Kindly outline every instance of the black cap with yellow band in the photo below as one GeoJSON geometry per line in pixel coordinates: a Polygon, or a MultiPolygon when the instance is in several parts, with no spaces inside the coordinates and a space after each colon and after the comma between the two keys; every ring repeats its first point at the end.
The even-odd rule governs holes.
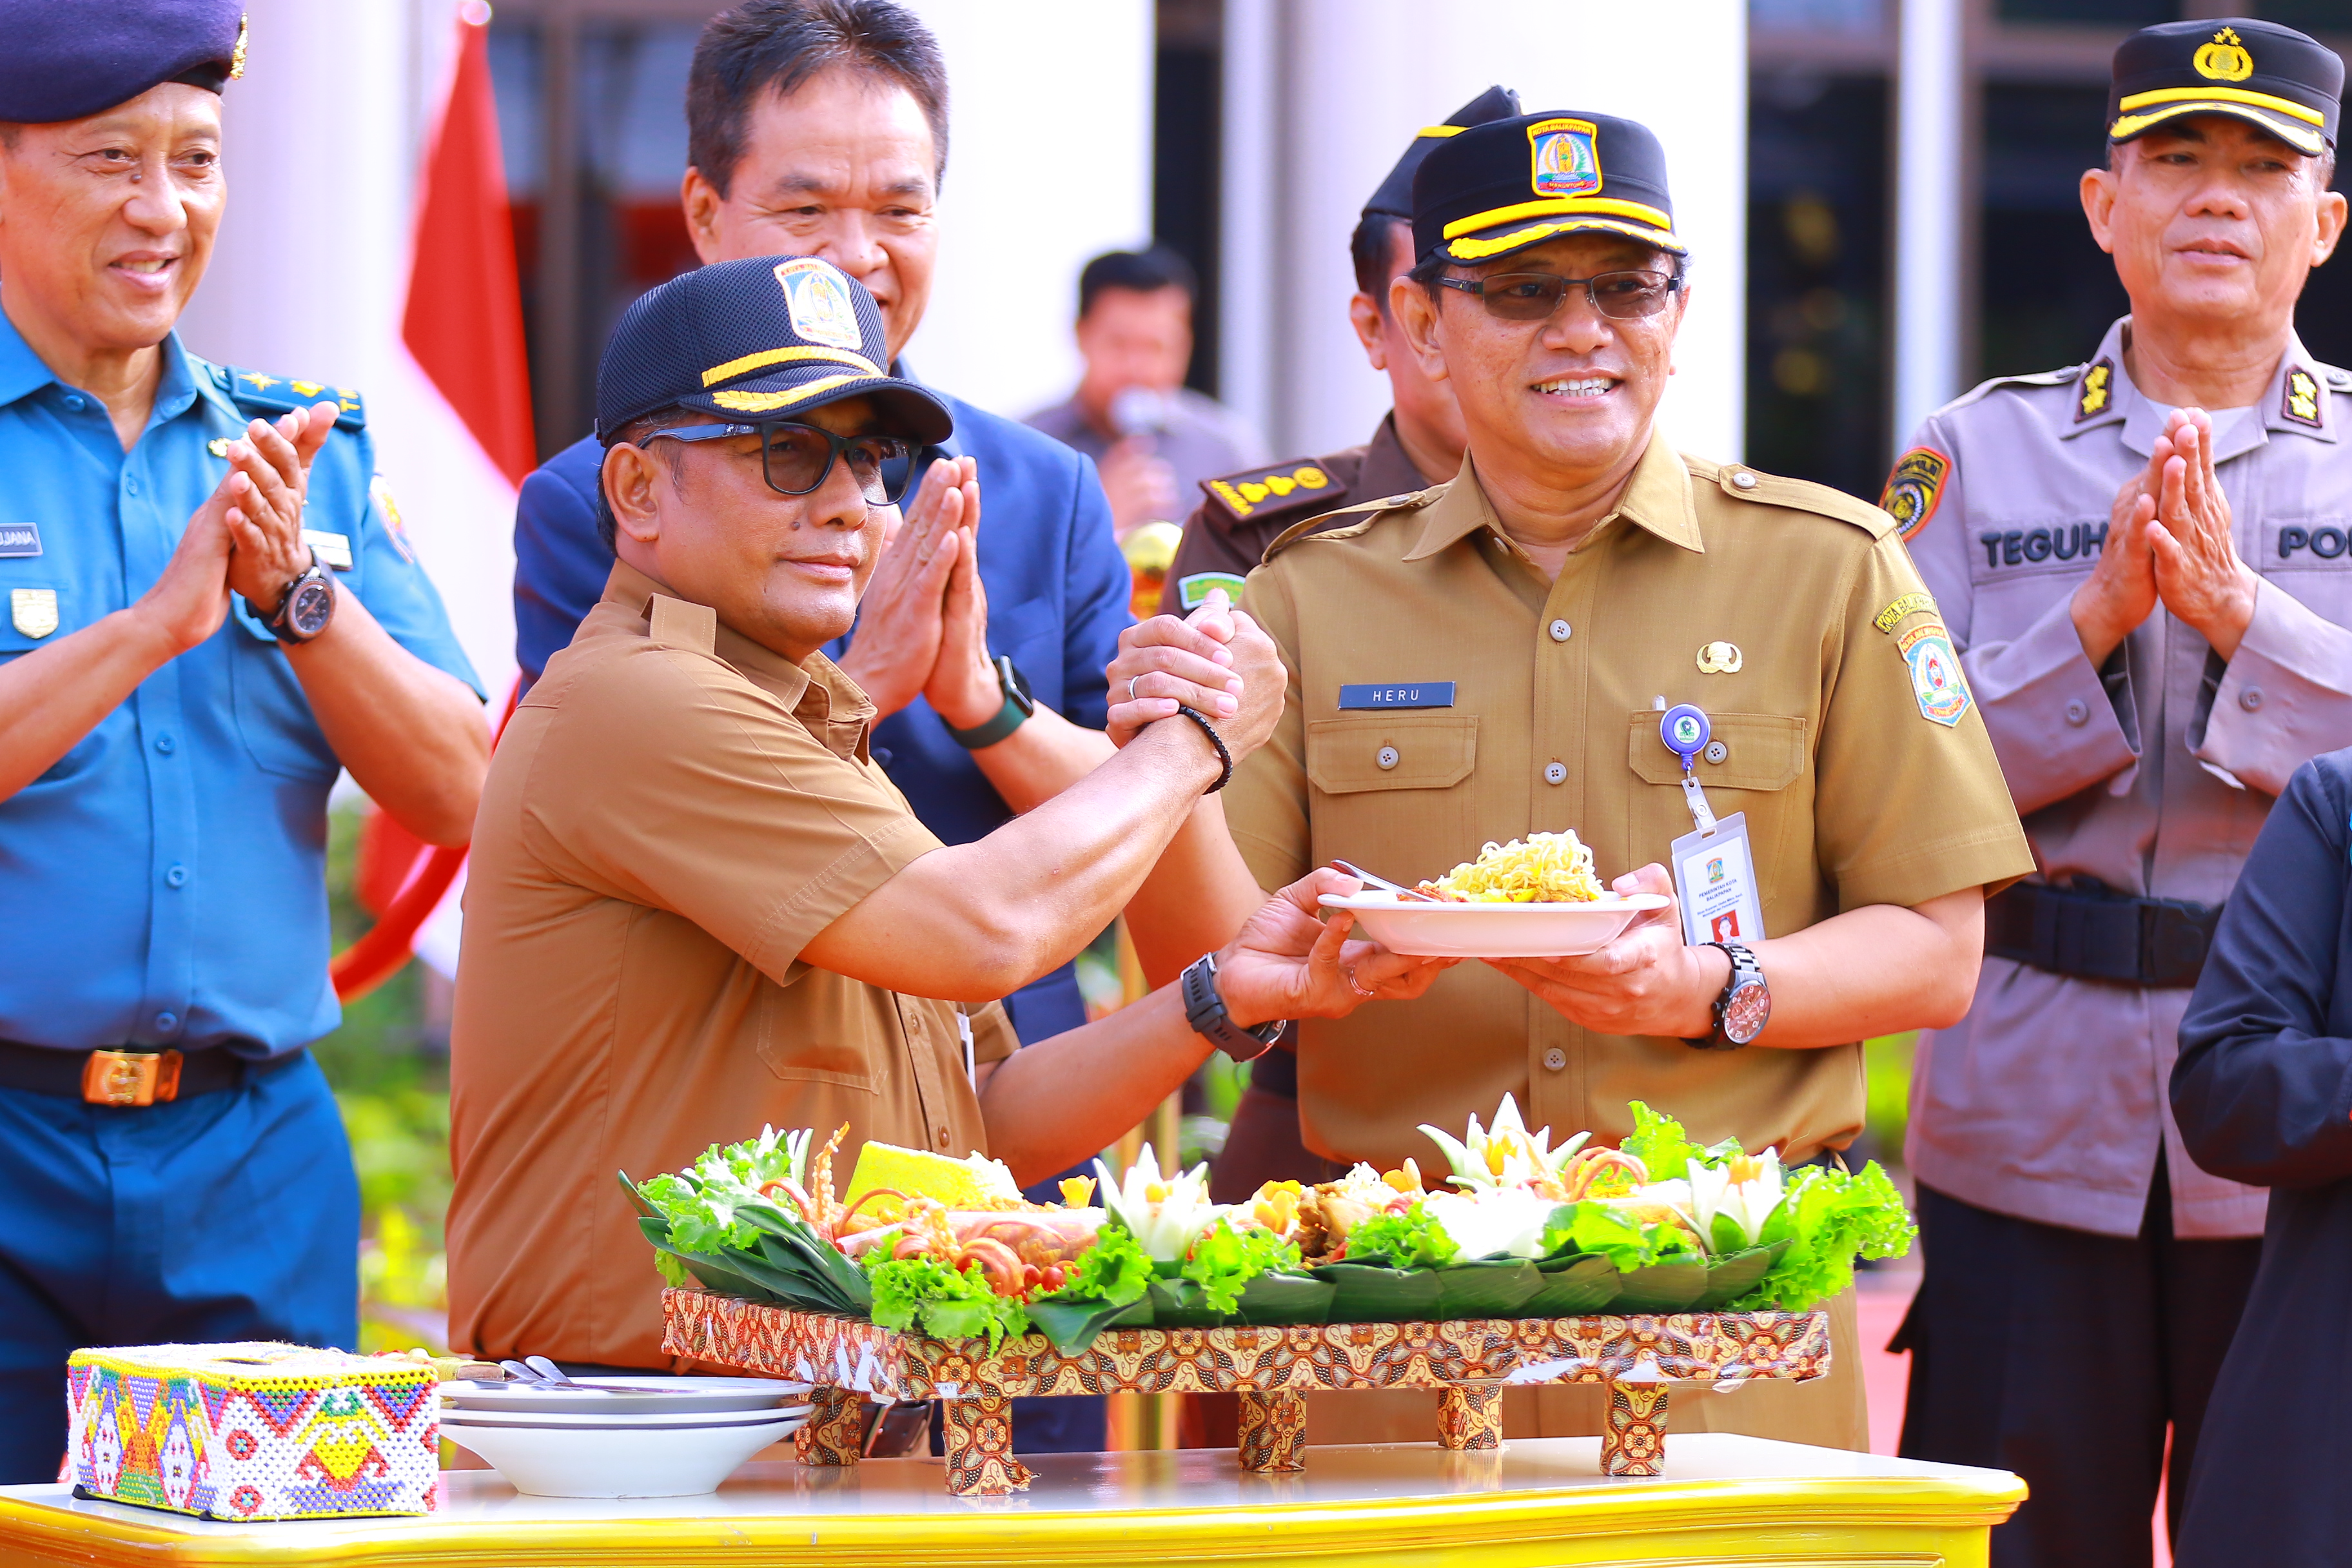
{"type": "Polygon", "coordinates": [[[1422,127],[1362,210],[1365,216],[1383,216],[1409,221],[1412,215],[1412,182],[1420,164],[1435,146],[1471,127],[1518,115],[1520,108],[1517,92],[1496,84],[1452,113],[1441,123],[1422,127]]]}
{"type": "Polygon", "coordinates": [[[860,396],[871,398],[889,431],[931,445],[952,431],[952,416],[938,397],[921,385],[888,374],[882,316],[865,287],[821,258],[770,258],[714,263],[671,279],[633,302],[615,328],[598,372],[596,430],[607,446],[624,426],[646,415],[679,406],[751,420],[793,420],[826,404],[860,396]]]}
{"type": "Polygon", "coordinates": [[[1593,112],[1557,110],[1492,121],[1448,137],[1428,152],[1413,179],[1413,240],[1416,257],[1471,263],[1490,260],[1570,233],[1597,231],[1621,234],[1680,256],[1687,252],[1675,231],[1664,150],[1649,129],[1630,120],[1593,112]]]}
{"type": "Polygon", "coordinates": [[[2211,18],[2152,26],[2127,37],[2113,57],[2108,136],[2110,142],[2128,142],[2166,122],[2187,115],[2221,114],[2253,124],[2305,155],[2316,156],[2336,143],[2345,67],[2341,58],[2314,38],[2282,25],[2244,18],[2211,18]]]}

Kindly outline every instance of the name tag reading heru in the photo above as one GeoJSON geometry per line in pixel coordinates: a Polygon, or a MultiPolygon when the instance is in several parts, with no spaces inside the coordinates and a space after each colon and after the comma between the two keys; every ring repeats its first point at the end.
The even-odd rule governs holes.
{"type": "Polygon", "coordinates": [[[1387,684],[1341,684],[1338,707],[1342,710],[1366,710],[1450,708],[1454,705],[1455,683],[1448,680],[1387,684]]]}

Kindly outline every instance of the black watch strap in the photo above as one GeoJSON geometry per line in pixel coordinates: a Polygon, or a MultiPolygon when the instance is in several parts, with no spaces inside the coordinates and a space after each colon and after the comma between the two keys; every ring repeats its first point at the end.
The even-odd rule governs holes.
{"type": "Polygon", "coordinates": [[[1206,954],[1184,970],[1179,984],[1189,1026],[1235,1061],[1250,1061],[1271,1048],[1286,1026],[1286,1020],[1273,1020],[1254,1029],[1244,1029],[1230,1019],[1215,984],[1217,969],[1214,953],[1206,954]]]}
{"type": "Polygon", "coordinates": [[[1009,655],[1003,655],[992,661],[1004,699],[995,716],[982,724],[967,731],[946,725],[950,738],[967,750],[984,749],[1007,738],[1034,714],[1034,700],[1024,679],[1019,673],[1009,655]]]}

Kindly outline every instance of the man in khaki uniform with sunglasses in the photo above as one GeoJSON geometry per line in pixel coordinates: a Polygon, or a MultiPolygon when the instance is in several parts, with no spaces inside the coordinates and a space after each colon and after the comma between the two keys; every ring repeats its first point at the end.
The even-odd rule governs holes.
{"type": "MultiPolygon", "coordinates": [[[[1233,910],[1338,855],[1410,883],[1528,832],[1575,829],[1618,889],[1672,892],[1671,845],[1698,829],[1660,710],[1688,703],[1707,716],[1690,766],[1715,816],[1745,813],[1755,898],[1687,942],[1675,908],[1645,918],[1591,956],[1460,963],[1420,997],[1301,1024],[1298,1071],[1305,1142],[1328,1159],[1444,1167],[1417,1125],[1458,1126],[1514,1093],[1534,1125],[1620,1140],[1636,1098],[1679,1118],[1701,1142],[1731,1136],[1799,1163],[1845,1147],[1864,1124],[1862,1038],[1956,1020],[1969,1005],[1979,959],[1984,894],[2032,869],[2009,795],[1937,616],[1885,513],[1831,489],[1678,454],[1652,426],[1687,295],[1661,148],[1645,127],[1603,115],[1554,110],[1472,127],[1431,151],[1413,181],[1414,271],[1392,284],[1391,303],[1426,373],[1452,387],[1469,438],[1463,473],[1448,484],[1351,510],[1346,526],[1294,528],[1247,582],[1246,603],[1282,649],[1290,678],[1286,710],[1270,742],[1238,770],[1225,809],[1255,885],[1233,889],[1233,910]]],[[[1675,1396],[1675,1426],[1867,1447],[1851,1294],[1832,1302],[1835,1370],[1818,1383],[1675,1396]]],[[[1599,1430],[1597,1389],[1515,1390],[1511,1429],[1560,1436],[1599,1430]]],[[[1423,1408],[1394,1413],[1394,1436],[1425,1437],[1423,1408]]],[[[1366,1408],[1347,1413],[1345,1440],[1364,1441],[1366,1408]]]]}

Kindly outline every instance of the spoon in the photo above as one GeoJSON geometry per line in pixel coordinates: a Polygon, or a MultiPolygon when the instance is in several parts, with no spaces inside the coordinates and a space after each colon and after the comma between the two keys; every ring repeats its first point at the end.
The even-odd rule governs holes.
{"type": "Polygon", "coordinates": [[[1369,872],[1343,859],[1333,858],[1330,863],[1334,868],[1366,883],[1395,893],[1402,898],[1440,904],[1444,901],[1413,889],[1407,888],[1369,872]]]}
{"type": "Polygon", "coordinates": [[[575,1382],[551,1360],[542,1356],[531,1355],[520,1362],[503,1360],[499,1364],[509,1379],[547,1389],[593,1394],[673,1394],[679,1390],[635,1385],[588,1385],[575,1382]]]}

